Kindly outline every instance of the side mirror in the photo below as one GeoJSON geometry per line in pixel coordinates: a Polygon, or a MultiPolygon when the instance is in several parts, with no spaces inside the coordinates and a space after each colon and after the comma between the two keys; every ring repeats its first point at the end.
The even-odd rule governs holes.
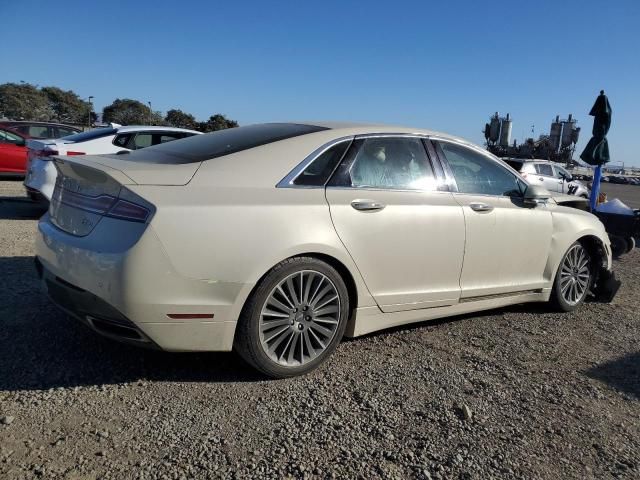
{"type": "Polygon", "coordinates": [[[524,205],[530,207],[534,207],[540,204],[544,204],[551,196],[550,192],[542,187],[537,185],[528,185],[525,191],[524,196],[524,205]]]}

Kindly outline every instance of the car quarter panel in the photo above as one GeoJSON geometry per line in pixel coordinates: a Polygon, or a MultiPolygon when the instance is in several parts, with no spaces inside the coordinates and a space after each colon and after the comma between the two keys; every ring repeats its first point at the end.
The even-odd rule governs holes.
{"type": "Polygon", "coordinates": [[[205,282],[231,282],[245,285],[230,313],[230,318],[236,319],[246,299],[257,281],[280,261],[293,256],[312,253],[327,255],[341,262],[350,272],[356,284],[359,306],[375,305],[366,288],[355,265],[340,241],[332,225],[323,189],[279,189],[274,186],[260,188],[216,187],[193,183],[185,187],[131,186],[131,190],[156,205],[156,212],[151,223],[165,249],[172,264],[179,275],[205,282]]]}

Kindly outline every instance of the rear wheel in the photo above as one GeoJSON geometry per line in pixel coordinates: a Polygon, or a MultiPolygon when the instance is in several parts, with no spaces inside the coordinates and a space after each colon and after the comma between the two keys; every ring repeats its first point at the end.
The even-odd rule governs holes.
{"type": "Polygon", "coordinates": [[[348,318],[349,302],[347,289],[341,277],[333,267],[322,261],[311,257],[296,257],[282,262],[272,269],[262,280],[247,302],[239,320],[234,347],[247,362],[270,377],[281,378],[305,374],[323,363],[333,352],[342,338],[348,318]]]}
{"type": "Polygon", "coordinates": [[[551,301],[554,306],[560,310],[566,312],[574,310],[583,303],[591,287],[593,278],[593,266],[589,253],[583,245],[579,242],[575,242],[570,247],[561,260],[555,279],[551,296],[551,301]]]}

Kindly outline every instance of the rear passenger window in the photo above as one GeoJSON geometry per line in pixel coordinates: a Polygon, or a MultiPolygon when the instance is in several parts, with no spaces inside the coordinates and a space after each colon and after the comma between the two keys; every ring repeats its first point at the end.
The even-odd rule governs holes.
{"type": "Polygon", "coordinates": [[[148,147],[152,145],[152,133],[138,133],[135,137],[133,144],[133,149],[139,149],[148,147]]]}
{"type": "Polygon", "coordinates": [[[377,137],[357,141],[348,155],[350,158],[342,164],[332,184],[338,186],[347,186],[359,188],[393,189],[408,190],[433,190],[437,189],[435,177],[425,149],[421,139],[417,138],[377,137]]]}
{"type": "Polygon", "coordinates": [[[169,142],[174,140],[183,138],[185,136],[181,133],[175,132],[177,133],[167,133],[157,134],[157,137],[158,138],[154,139],[153,145],[169,142]]]}
{"type": "Polygon", "coordinates": [[[332,146],[316,158],[312,163],[308,165],[298,177],[294,180],[293,184],[303,186],[320,186],[324,185],[335,168],[342,158],[351,141],[344,141],[332,146]]]}
{"type": "Polygon", "coordinates": [[[536,169],[538,174],[545,176],[553,177],[554,176],[552,167],[548,164],[536,164],[536,169]]]}
{"type": "Polygon", "coordinates": [[[131,138],[131,134],[122,134],[116,136],[113,142],[113,144],[119,147],[124,148],[132,148],[128,145],[131,138]]]}
{"type": "Polygon", "coordinates": [[[49,130],[47,126],[43,126],[33,125],[29,127],[29,129],[28,133],[31,137],[40,138],[48,138],[50,137],[49,132],[49,130]]]}

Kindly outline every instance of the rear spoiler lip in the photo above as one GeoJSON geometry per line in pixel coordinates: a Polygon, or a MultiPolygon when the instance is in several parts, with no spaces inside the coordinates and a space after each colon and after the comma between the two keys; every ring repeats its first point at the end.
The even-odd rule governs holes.
{"type": "Polygon", "coordinates": [[[86,163],[81,161],[81,159],[88,157],[83,155],[77,156],[72,156],[59,155],[51,157],[56,164],[63,164],[68,163],[75,164],[101,171],[110,176],[115,180],[122,185],[137,185],[137,182],[136,182],[122,171],[103,164],[99,162],[86,163]]]}

